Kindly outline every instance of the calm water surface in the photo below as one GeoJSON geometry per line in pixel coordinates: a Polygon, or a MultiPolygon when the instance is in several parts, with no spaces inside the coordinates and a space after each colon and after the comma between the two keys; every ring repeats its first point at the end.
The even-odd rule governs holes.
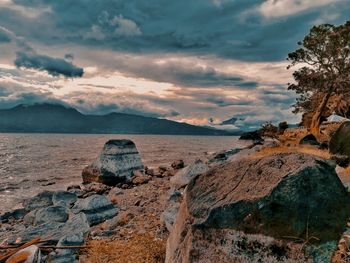
{"type": "Polygon", "coordinates": [[[170,164],[173,160],[184,159],[186,163],[216,151],[245,146],[246,142],[239,141],[237,137],[191,136],[127,135],[73,135],[51,134],[0,134],[0,198],[1,202],[0,213],[20,206],[22,200],[44,190],[64,190],[67,185],[81,183],[81,172],[84,167],[89,164],[97,157],[106,141],[110,139],[120,139],[124,138],[134,140],[145,165],[153,167],[170,164]]]}

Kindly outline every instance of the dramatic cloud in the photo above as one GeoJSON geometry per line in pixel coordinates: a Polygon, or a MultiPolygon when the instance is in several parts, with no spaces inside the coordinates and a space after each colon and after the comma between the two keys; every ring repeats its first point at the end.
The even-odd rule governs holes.
{"type": "Polygon", "coordinates": [[[106,0],[102,1],[82,0],[69,1],[37,0],[0,0],[0,86],[0,108],[22,103],[26,103],[57,100],[61,103],[73,106],[86,113],[103,114],[115,111],[158,117],[204,125],[208,125],[210,118],[216,124],[235,115],[241,119],[230,128],[253,128],[266,121],[282,121],[297,122],[300,117],[292,114],[290,106],[295,100],[295,94],[286,90],[286,83],[292,81],[292,72],[286,70],[287,63],[285,59],[288,53],[296,48],[311,26],[321,23],[341,24],[349,19],[350,5],[348,0],[265,0],[183,0],[171,1],[165,4],[159,0],[138,1],[106,0]]]}
{"type": "Polygon", "coordinates": [[[24,36],[50,44],[70,42],[83,45],[97,46],[114,50],[142,53],[147,52],[174,52],[178,51],[201,55],[214,54],[221,57],[251,61],[267,61],[284,59],[289,51],[295,48],[297,42],[302,38],[314,21],[320,18],[321,8],[335,9],[340,14],[333,22],[343,22],[347,17],[350,7],[347,0],[323,0],[317,1],[307,0],[303,1],[291,0],[271,0],[263,2],[259,0],[225,0],[215,1],[211,0],[195,1],[178,0],[165,5],[159,0],[140,1],[136,0],[123,1],[115,0],[97,1],[76,0],[73,4],[69,1],[33,0],[15,0],[16,5],[25,8],[37,8],[43,10],[35,19],[22,17],[16,14],[14,10],[0,11],[0,22],[24,36]],[[265,21],[268,17],[282,18],[273,22],[265,21]],[[25,32],[20,26],[30,28],[25,32]],[[16,24],[11,17],[18,17],[16,24]]]}
{"type": "Polygon", "coordinates": [[[67,61],[63,59],[58,58],[54,58],[44,55],[40,55],[31,53],[17,52],[17,56],[14,62],[17,67],[22,67],[32,69],[36,69],[46,71],[53,76],[57,76],[62,75],[66,77],[82,77],[84,72],[83,69],[78,67],[67,61]]]}
{"type": "Polygon", "coordinates": [[[135,22],[129,19],[126,19],[121,15],[115,17],[110,21],[111,25],[116,25],[117,27],[114,32],[116,33],[114,34],[125,36],[130,36],[141,35],[141,32],[135,22]]]}
{"type": "Polygon", "coordinates": [[[345,1],[343,0],[302,0],[267,0],[260,6],[260,10],[263,15],[267,17],[278,17],[292,15],[298,13],[315,8],[324,6],[330,4],[345,1]]]}

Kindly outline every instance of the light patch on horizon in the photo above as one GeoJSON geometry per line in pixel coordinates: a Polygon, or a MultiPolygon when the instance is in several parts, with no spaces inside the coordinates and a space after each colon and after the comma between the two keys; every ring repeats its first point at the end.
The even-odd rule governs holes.
{"type": "Polygon", "coordinates": [[[316,0],[318,1],[312,0],[267,0],[259,6],[259,10],[261,14],[268,18],[269,17],[280,17],[287,16],[299,13],[305,11],[309,9],[320,7],[330,4],[340,2],[344,2],[344,0],[316,0]]]}

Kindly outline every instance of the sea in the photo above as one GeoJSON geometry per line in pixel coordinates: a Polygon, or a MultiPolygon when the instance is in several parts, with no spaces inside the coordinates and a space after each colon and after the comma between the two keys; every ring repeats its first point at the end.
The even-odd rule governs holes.
{"type": "Polygon", "coordinates": [[[247,146],[248,142],[238,140],[237,136],[190,136],[146,135],[114,135],[48,134],[0,134],[0,214],[16,208],[20,208],[23,200],[45,190],[65,190],[68,185],[82,183],[81,176],[82,169],[97,158],[103,147],[104,143],[111,139],[130,139],[135,142],[144,164],[149,167],[157,167],[161,165],[170,165],[174,160],[183,159],[187,164],[198,158],[204,158],[208,155],[218,151],[247,146]]]}

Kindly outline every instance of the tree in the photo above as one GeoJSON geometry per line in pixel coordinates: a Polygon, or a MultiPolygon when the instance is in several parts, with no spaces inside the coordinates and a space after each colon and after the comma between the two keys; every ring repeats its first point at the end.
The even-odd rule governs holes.
{"type": "Polygon", "coordinates": [[[295,105],[295,112],[299,112],[302,109],[310,108],[314,112],[311,121],[310,129],[313,134],[318,134],[321,122],[322,115],[327,108],[327,104],[332,96],[343,96],[350,93],[350,20],[343,25],[337,26],[325,24],[312,27],[309,33],[302,42],[297,43],[301,47],[289,54],[287,60],[291,62],[287,69],[297,65],[300,67],[293,73],[295,83],[288,83],[288,89],[295,91],[299,96],[295,105]],[[319,100],[312,100],[316,97],[322,98],[319,100]]]}

